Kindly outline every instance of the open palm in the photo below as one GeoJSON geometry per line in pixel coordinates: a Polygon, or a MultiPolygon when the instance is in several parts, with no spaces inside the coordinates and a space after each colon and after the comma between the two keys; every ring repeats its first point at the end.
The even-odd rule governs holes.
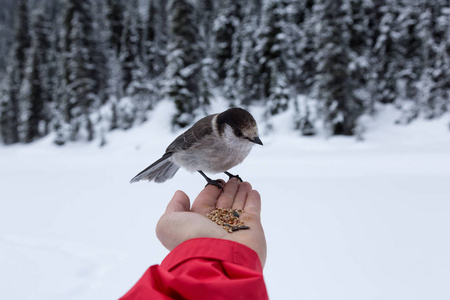
{"type": "Polygon", "coordinates": [[[209,185],[202,190],[197,197],[191,207],[189,198],[183,191],[177,191],[169,203],[165,212],[158,222],[156,230],[157,235],[162,244],[169,250],[173,249],[181,243],[187,240],[194,238],[207,237],[225,239],[237,242],[245,245],[257,252],[263,267],[265,263],[267,247],[263,230],[260,219],[261,209],[261,201],[259,193],[247,182],[240,183],[237,179],[231,178],[224,186],[223,192],[215,186],[209,185]],[[241,209],[244,211],[240,216],[240,220],[244,222],[250,229],[236,231],[230,234],[215,223],[204,216],[217,207],[224,208],[241,209]]]}

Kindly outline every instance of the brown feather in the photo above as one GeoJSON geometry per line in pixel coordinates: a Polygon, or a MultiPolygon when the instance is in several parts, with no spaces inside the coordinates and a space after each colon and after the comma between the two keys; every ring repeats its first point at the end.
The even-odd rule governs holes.
{"type": "Polygon", "coordinates": [[[212,131],[212,123],[211,125],[212,120],[216,114],[210,115],[201,119],[189,129],[185,132],[179,136],[167,147],[166,152],[173,152],[179,150],[185,150],[196,144],[203,139],[205,135],[209,135],[212,131]]]}

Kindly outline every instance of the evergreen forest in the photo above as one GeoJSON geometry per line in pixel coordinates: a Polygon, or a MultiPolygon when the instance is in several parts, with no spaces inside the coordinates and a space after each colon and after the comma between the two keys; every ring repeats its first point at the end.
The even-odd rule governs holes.
{"type": "Polygon", "coordinates": [[[450,0],[147,0],[0,0],[0,140],[2,144],[29,143],[51,134],[57,146],[76,141],[104,140],[107,133],[113,130],[127,130],[146,121],[150,112],[160,100],[174,102],[175,112],[170,118],[174,129],[186,127],[210,111],[210,102],[218,96],[228,100],[230,106],[263,106],[265,122],[269,124],[272,117],[289,109],[295,111],[291,127],[301,135],[311,136],[323,131],[330,135],[364,136],[364,116],[375,115],[382,105],[391,104],[401,112],[397,123],[408,124],[418,118],[436,119],[450,112],[450,0]]]}

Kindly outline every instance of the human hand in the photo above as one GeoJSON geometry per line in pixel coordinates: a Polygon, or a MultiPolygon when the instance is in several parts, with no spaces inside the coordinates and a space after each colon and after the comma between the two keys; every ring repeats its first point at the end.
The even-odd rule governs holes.
{"type": "Polygon", "coordinates": [[[202,237],[206,237],[224,239],[234,241],[246,245],[255,251],[259,256],[262,266],[264,267],[267,249],[265,237],[260,218],[261,212],[261,201],[259,193],[247,182],[242,183],[235,178],[231,178],[224,186],[223,192],[215,186],[209,185],[202,190],[197,197],[191,207],[189,198],[183,191],[177,191],[169,203],[164,214],[160,219],[157,225],[156,230],[157,237],[166,248],[170,251],[183,242],[190,239],[202,237]],[[251,229],[236,231],[230,234],[223,229],[218,225],[204,216],[217,207],[237,209],[242,209],[244,212],[240,214],[240,220],[251,229]]]}

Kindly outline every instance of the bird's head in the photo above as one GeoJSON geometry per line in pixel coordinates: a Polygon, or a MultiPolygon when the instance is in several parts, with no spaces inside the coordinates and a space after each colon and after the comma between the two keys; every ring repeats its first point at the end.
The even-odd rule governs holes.
{"type": "Polygon", "coordinates": [[[224,134],[228,131],[232,132],[234,138],[238,138],[240,140],[247,141],[261,145],[263,144],[258,135],[258,128],[255,120],[251,114],[247,111],[241,108],[231,108],[217,115],[217,126],[220,134],[224,134]]]}

